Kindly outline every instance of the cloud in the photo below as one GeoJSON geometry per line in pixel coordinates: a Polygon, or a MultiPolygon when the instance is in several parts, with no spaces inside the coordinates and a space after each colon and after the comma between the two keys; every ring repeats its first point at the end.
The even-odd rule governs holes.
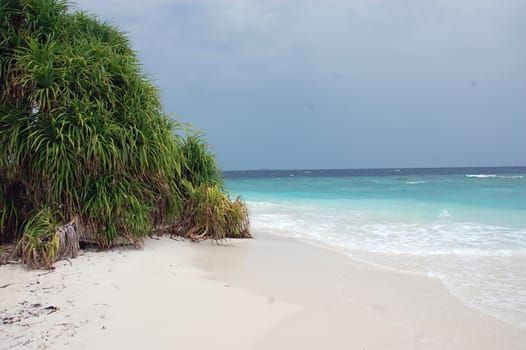
{"type": "Polygon", "coordinates": [[[289,73],[325,74],[328,65],[337,72],[352,69],[360,73],[379,71],[383,75],[390,72],[389,63],[413,66],[421,61],[430,61],[434,64],[447,63],[450,55],[457,55],[456,59],[481,59],[481,55],[491,50],[501,52],[513,50],[523,54],[526,46],[517,47],[519,31],[510,27],[523,18],[510,22],[510,14],[526,9],[520,1],[499,2],[493,1],[347,1],[234,1],[230,0],[202,1],[178,1],[156,0],[147,2],[111,0],[103,2],[89,3],[90,9],[112,19],[130,33],[140,52],[148,56],[162,56],[166,60],[197,63],[205,76],[212,70],[228,77],[237,73],[240,79],[258,73],[263,76],[270,74],[280,75],[289,73]]]}
{"type": "Polygon", "coordinates": [[[526,42],[522,39],[526,28],[526,2],[519,0],[476,0],[464,1],[442,0],[329,0],[325,1],[303,0],[262,1],[206,0],[181,1],[165,0],[141,1],[108,0],[103,2],[82,0],[77,5],[110,20],[127,32],[144,63],[145,69],[158,81],[167,108],[203,128],[216,148],[222,164],[229,168],[289,166],[308,167],[382,166],[388,162],[394,166],[431,164],[429,153],[446,164],[463,165],[490,157],[486,164],[502,162],[526,163],[525,156],[516,149],[526,148],[526,142],[517,130],[526,129],[526,95],[526,42]],[[497,149],[468,147],[469,139],[473,137],[496,137],[497,149]],[[334,156],[312,157],[308,155],[330,154],[334,156]],[[454,153],[455,148],[471,151],[454,153]],[[237,148],[240,141],[244,144],[243,151],[237,148]],[[239,142],[230,142],[234,133],[239,142]],[[270,133],[273,147],[268,146],[270,133]],[[262,148],[274,150],[265,153],[262,148]],[[447,139],[447,146],[440,146],[447,139]]]}

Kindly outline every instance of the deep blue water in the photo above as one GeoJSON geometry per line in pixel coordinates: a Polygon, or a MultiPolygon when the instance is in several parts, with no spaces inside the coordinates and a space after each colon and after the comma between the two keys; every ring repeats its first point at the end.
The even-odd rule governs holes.
{"type": "Polygon", "coordinates": [[[248,203],[253,231],[293,237],[339,248],[354,258],[391,268],[419,273],[441,279],[449,290],[466,304],[510,322],[526,328],[526,167],[492,168],[355,169],[345,170],[267,170],[224,172],[226,184],[233,195],[240,195],[248,203]]]}
{"type": "Polygon", "coordinates": [[[453,175],[476,174],[484,174],[488,175],[495,174],[518,174],[518,175],[526,173],[526,167],[455,167],[451,168],[443,167],[441,168],[405,168],[365,169],[320,169],[278,170],[265,169],[257,170],[226,171],[222,174],[228,179],[255,178],[269,178],[286,177],[292,175],[302,177],[339,177],[366,176],[419,175],[453,175]]]}

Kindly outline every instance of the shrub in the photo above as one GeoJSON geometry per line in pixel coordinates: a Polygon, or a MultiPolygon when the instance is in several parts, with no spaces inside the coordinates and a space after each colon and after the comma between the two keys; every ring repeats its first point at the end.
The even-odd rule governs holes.
{"type": "Polygon", "coordinates": [[[48,207],[35,213],[27,222],[24,229],[22,237],[18,243],[17,249],[20,253],[23,262],[29,267],[50,267],[57,259],[59,252],[59,238],[55,233],[57,225],[54,221],[52,212],[48,207]]]}
{"type": "MultiPolygon", "coordinates": [[[[183,207],[189,203],[195,204],[196,197],[189,198],[190,187],[202,192],[201,185],[209,186],[226,198],[219,169],[201,137],[194,135],[184,137],[185,129],[181,123],[170,120],[163,110],[157,89],[142,72],[140,64],[125,35],[115,27],[82,12],[68,13],[68,2],[59,0],[1,0],[0,9],[0,241],[20,240],[26,261],[49,263],[55,256],[55,241],[43,223],[63,223],[78,216],[81,239],[96,242],[100,248],[107,248],[119,241],[138,245],[154,228],[165,225],[176,225],[188,211],[183,207]]],[[[200,212],[200,215],[215,215],[208,220],[214,223],[222,214],[233,223],[234,216],[225,205],[223,214],[215,211],[200,212]]],[[[212,201],[212,196],[200,198],[212,201]]]]}

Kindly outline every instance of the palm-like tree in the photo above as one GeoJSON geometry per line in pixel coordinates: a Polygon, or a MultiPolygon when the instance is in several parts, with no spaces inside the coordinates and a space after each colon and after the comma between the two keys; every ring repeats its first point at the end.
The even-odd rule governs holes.
{"type": "MultiPolygon", "coordinates": [[[[125,35],[115,27],[83,12],[69,13],[67,2],[62,0],[2,0],[0,10],[0,241],[21,241],[27,246],[27,236],[47,237],[50,225],[31,225],[37,222],[64,223],[77,216],[83,229],[83,239],[94,239],[101,248],[110,247],[118,239],[138,244],[155,226],[182,226],[181,222],[194,222],[191,228],[204,238],[211,232],[191,219],[197,214],[184,208],[197,199],[189,197],[195,187],[215,188],[234,206],[224,191],[219,170],[205,143],[200,136],[183,137],[184,129],[180,123],[172,121],[163,111],[157,89],[141,71],[141,66],[125,35]]],[[[246,231],[246,211],[242,205],[243,216],[221,236],[237,236],[246,231]]],[[[56,251],[56,245],[48,244],[43,252],[56,251]]],[[[231,208],[226,206],[218,216],[228,216],[231,208]]]]}

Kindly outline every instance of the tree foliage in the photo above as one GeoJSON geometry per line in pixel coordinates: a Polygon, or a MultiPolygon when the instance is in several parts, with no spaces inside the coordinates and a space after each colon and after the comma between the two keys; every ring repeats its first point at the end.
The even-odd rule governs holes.
{"type": "MultiPolygon", "coordinates": [[[[234,206],[224,191],[220,172],[204,140],[198,135],[184,136],[185,130],[181,124],[170,119],[163,111],[158,90],[142,72],[140,63],[127,38],[119,29],[83,12],[70,12],[67,0],[1,0],[0,10],[0,241],[20,241],[31,232],[41,232],[42,223],[37,231],[31,228],[44,217],[50,219],[44,223],[63,223],[76,216],[82,224],[84,239],[94,239],[101,248],[108,248],[119,240],[138,244],[155,226],[178,225],[188,219],[189,212],[184,208],[191,200],[193,191],[202,187],[216,188],[234,206]]],[[[237,235],[247,227],[245,217],[222,233],[223,237],[237,235]]],[[[229,210],[224,210],[219,216],[228,216],[229,210]]]]}

